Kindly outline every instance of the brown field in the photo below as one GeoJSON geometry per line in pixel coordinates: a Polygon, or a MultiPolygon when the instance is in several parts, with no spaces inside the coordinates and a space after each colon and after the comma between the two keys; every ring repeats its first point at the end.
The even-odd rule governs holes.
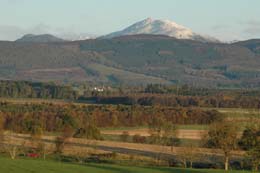
{"type": "MultiPolygon", "coordinates": [[[[177,137],[181,139],[195,139],[199,140],[203,138],[207,132],[207,130],[178,130],[177,133],[177,137]]],[[[150,136],[149,130],[148,128],[144,128],[142,129],[124,130],[102,130],[101,133],[107,135],[120,135],[124,132],[127,131],[131,137],[137,134],[143,136],[150,136]]]]}

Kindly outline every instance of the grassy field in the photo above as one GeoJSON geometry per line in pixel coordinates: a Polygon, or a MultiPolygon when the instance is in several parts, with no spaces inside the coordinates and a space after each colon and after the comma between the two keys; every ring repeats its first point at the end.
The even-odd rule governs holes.
{"type": "MultiPolygon", "coordinates": [[[[0,157],[0,172],[3,173],[60,173],[115,173],[223,173],[226,171],[220,170],[210,170],[180,169],[174,168],[152,167],[148,168],[146,167],[135,167],[104,164],[90,164],[80,165],[74,164],[64,163],[53,161],[34,160],[28,159],[23,159],[11,160],[7,158],[0,157]]],[[[230,171],[230,173],[248,173],[245,171],[230,171]]]]}

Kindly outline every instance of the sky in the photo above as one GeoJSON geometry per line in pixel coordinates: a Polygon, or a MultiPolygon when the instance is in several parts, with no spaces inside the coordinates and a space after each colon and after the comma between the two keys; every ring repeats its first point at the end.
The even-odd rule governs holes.
{"type": "Polygon", "coordinates": [[[63,37],[77,37],[78,35],[89,36],[98,36],[121,30],[130,25],[138,21],[143,20],[149,17],[156,19],[167,19],[192,29],[196,33],[212,36],[224,41],[242,40],[254,38],[260,38],[260,0],[0,0],[0,40],[14,40],[25,34],[39,34],[48,33],[63,37]]]}

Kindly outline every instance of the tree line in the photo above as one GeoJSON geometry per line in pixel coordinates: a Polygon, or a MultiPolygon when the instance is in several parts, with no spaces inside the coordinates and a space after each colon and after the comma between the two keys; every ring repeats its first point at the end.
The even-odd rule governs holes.
{"type": "Polygon", "coordinates": [[[104,92],[99,92],[85,86],[77,85],[60,85],[53,83],[30,82],[26,81],[0,81],[0,97],[17,98],[32,98],[55,99],[65,99],[75,101],[85,101],[100,104],[116,104],[150,106],[159,106],[182,107],[199,107],[222,108],[260,108],[260,90],[256,89],[223,89],[197,88],[185,85],[179,87],[175,85],[166,85],[152,84],[145,87],[129,87],[125,86],[112,88],[110,87],[104,87],[104,92]]]}
{"type": "Polygon", "coordinates": [[[179,96],[171,94],[132,94],[134,95],[128,94],[130,95],[114,96],[100,96],[85,98],[85,100],[91,101],[98,104],[116,104],[114,105],[121,104],[130,105],[153,106],[158,106],[181,107],[199,107],[220,108],[252,108],[256,109],[260,108],[260,97],[246,96],[235,96],[237,95],[231,96],[224,95],[212,96],[179,96]]]}
{"type": "Polygon", "coordinates": [[[81,133],[87,129],[86,125],[90,126],[105,127],[130,126],[146,126],[156,117],[162,117],[169,122],[176,124],[209,124],[223,118],[222,114],[213,110],[204,110],[197,108],[180,108],[158,107],[129,106],[121,105],[114,106],[112,105],[89,105],[85,106],[70,104],[63,105],[42,103],[40,104],[14,104],[2,102],[0,105],[0,116],[4,118],[5,129],[11,129],[17,132],[23,132],[27,133],[35,129],[34,128],[39,126],[46,131],[53,132],[59,132],[66,126],[72,127],[78,130],[82,127],[81,133]]]}
{"type": "Polygon", "coordinates": [[[78,93],[70,86],[65,86],[59,85],[52,83],[29,82],[27,81],[0,81],[0,97],[17,98],[34,98],[55,99],[69,99],[73,100],[77,99],[78,95],[78,93]]]}

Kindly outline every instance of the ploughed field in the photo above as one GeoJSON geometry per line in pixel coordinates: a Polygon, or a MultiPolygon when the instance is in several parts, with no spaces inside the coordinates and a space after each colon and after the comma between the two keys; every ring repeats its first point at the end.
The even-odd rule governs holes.
{"type": "MultiPolygon", "coordinates": [[[[175,168],[153,167],[142,167],[124,166],[105,164],[74,164],[64,163],[48,160],[49,161],[40,160],[22,159],[12,160],[8,158],[0,157],[0,173],[31,173],[35,172],[40,173],[60,173],[58,172],[67,173],[88,173],[86,172],[93,173],[223,173],[226,171],[220,170],[214,170],[184,169],[175,168]]],[[[230,171],[230,173],[242,173],[247,173],[247,171],[230,171]]]]}

